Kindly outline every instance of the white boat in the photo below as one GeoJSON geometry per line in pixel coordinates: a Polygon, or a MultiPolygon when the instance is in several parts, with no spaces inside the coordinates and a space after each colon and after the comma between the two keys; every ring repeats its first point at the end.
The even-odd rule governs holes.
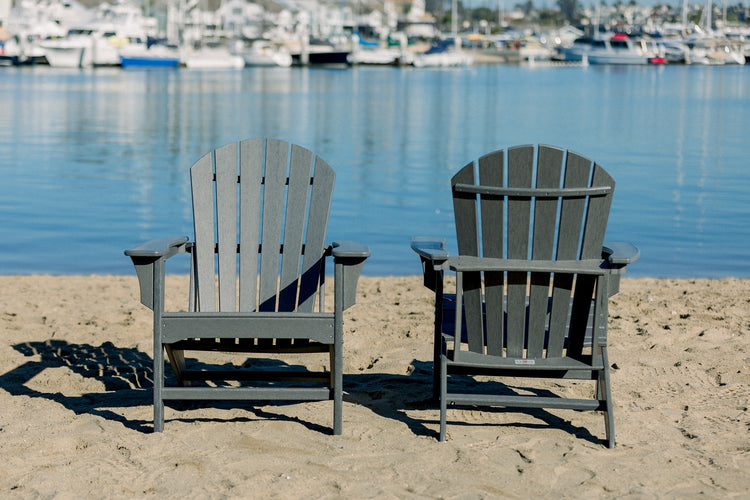
{"type": "Polygon", "coordinates": [[[408,43],[405,34],[401,33],[395,35],[396,44],[381,45],[380,41],[363,41],[357,34],[353,38],[353,49],[348,58],[349,64],[364,65],[409,65],[413,64],[414,58],[414,53],[407,49],[408,43]]]}
{"type": "Polygon", "coordinates": [[[434,45],[426,52],[419,54],[415,54],[413,64],[416,67],[439,67],[468,66],[473,64],[473,56],[469,53],[461,49],[461,42],[458,38],[453,41],[443,41],[434,45]]]}
{"type": "Polygon", "coordinates": [[[557,52],[553,57],[553,59],[566,62],[582,62],[585,56],[587,57],[592,47],[594,39],[588,36],[584,36],[575,39],[572,44],[558,47],[557,52]]]}
{"type": "Polygon", "coordinates": [[[351,64],[374,65],[392,65],[404,63],[404,54],[400,49],[392,48],[366,48],[356,50],[349,54],[348,60],[351,64]]]}
{"type": "Polygon", "coordinates": [[[105,25],[95,24],[71,29],[66,37],[40,41],[39,45],[43,50],[50,66],[61,67],[115,66],[120,64],[120,50],[131,44],[146,44],[146,38],[140,34],[127,34],[119,30],[116,26],[109,24],[105,25]]]}
{"type": "Polygon", "coordinates": [[[588,62],[591,64],[610,64],[643,65],[648,64],[656,54],[649,51],[644,43],[637,43],[630,39],[627,35],[619,34],[615,34],[609,39],[605,38],[596,40],[595,39],[591,50],[588,54],[588,62]]]}
{"type": "Polygon", "coordinates": [[[292,44],[293,48],[290,50],[294,65],[346,65],[350,64],[348,59],[351,52],[351,48],[335,45],[327,41],[315,40],[308,41],[292,44]]]}
{"type": "Polygon", "coordinates": [[[525,61],[533,64],[536,61],[549,61],[551,58],[554,51],[537,40],[528,40],[518,49],[520,61],[525,61]]]}
{"type": "Polygon", "coordinates": [[[5,49],[6,60],[15,64],[42,64],[47,62],[44,52],[38,44],[41,40],[65,37],[71,27],[76,26],[90,22],[95,16],[95,12],[85,7],[76,0],[19,0],[15,2],[4,2],[8,5],[15,3],[9,12],[7,17],[3,18],[3,0],[0,0],[0,15],[2,19],[0,31],[5,29],[10,36],[10,40],[6,40],[5,49]]]}
{"type": "Polygon", "coordinates": [[[583,37],[576,39],[572,46],[559,49],[557,59],[565,61],[580,62],[587,62],[591,64],[645,65],[651,62],[662,61],[654,51],[650,50],[644,42],[636,42],[623,34],[615,34],[609,37],[583,37]]]}
{"type": "Polygon", "coordinates": [[[42,40],[37,44],[42,50],[49,65],[53,67],[76,68],[91,66],[93,64],[91,56],[91,52],[93,43],[91,37],[72,37],[42,40]],[[84,56],[88,52],[88,57],[84,56]]]}
{"type": "Polygon", "coordinates": [[[70,29],[65,37],[40,41],[38,45],[43,49],[48,62],[51,66],[66,67],[120,66],[120,50],[132,44],[145,45],[149,36],[155,36],[157,24],[156,18],[144,17],[140,8],[129,2],[119,2],[112,5],[105,3],[100,4],[94,20],[70,29]]]}
{"type": "Polygon", "coordinates": [[[721,36],[703,35],[699,34],[687,39],[685,44],[689,49],[689,59],[692,64],[714,65],[737,64],[745,64],[746,59],[741,46],[721,36]]]}
{"type": "Polygon", "coordinates": [[[671,64],[676,63],[690,64],[690,49],[683,43],[681,39],[663,38],[655,41],[656,52],[663,57],[667,63],[671,64]]]}
{"type": "Polygon", "coordinates": [[[241,69],[245,67],[245,62],[242,56],[232,54],[228,48],[224,48],[202,47],[204,48],[192,49],[187,50],[181,54],[181,63],[189,69],[202,70],[237,69],[241,69]]]}
{"type": "Polygon", "coordinates": [[[16,37],[4,36],[8,33],[0,26],[0,66],[8,66],[21,64],[24,54],[16,37]]]}
{"type": "Polygon", "coordinates": [[[292,65],[292,57],[288,49],[283,46],[274,44],[270,41],[261,39],[253,41],[249,47],[241,46],[233,49],[233,53],[242,57],[246,66],[284,67],[288,67],[292,65]]]}

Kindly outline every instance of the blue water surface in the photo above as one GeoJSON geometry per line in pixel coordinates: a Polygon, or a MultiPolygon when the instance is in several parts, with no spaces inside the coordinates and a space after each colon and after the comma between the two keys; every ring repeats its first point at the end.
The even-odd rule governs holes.
{"type": "MultiPolygon", "coordinates": [[[[640,247],[643,258],[628,269],[631,276],[688,277],[750,276],[750,135],[750,66],[534,67],[491,65],[457,69],[377,68],[249,68],[239,71],[196,72],[185,70],[65,70],[42,67],[0,69],[0,274],[133,273],[123,250],[139,242],[168,235],[193,234],[187,168],[206,151],[232,141],[257,136],[281,137],[309,148],[325,158],[338,173],[328,240],[349,239],[368,244],[373,252],[364,272],[370,275],[419,274],[419,261],[408,247],[411,235],[445,236],[455,252],[449,179],[458,168],[488,152],[517,144],[544,143],[572,149],[602,164],[617,181],[607,240],[631,241],[640,247]]],[[[169,268],[174,272],[187,272],[186,261],[169,268]]]]}

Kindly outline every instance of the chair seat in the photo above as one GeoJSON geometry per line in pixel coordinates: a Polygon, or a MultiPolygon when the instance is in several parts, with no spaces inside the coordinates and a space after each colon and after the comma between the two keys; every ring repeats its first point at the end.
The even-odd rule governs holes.
{"type": "Polygon", "coordinates": [[[303,338],[286,339],[250,338],[223,338],[219,339],[209,338],[198,338],[194,339],[185,339],[169,345],[174,349],[189,351],[203,351],[249,353],[300,353],[329,352],[331,347],[330,343],[322,343],[303,338]]]}
{"type": "Polygon", "coordinates": [[[334,340],[334,313],[261,312],[166,312],[162,316],[162,337],[164,342],[172,343],[191,338],[255,338],[286,339],[305,338],[330,345],[334,340]]]}
{"type": "Polygon", "coordinates": [[[460,393],[446,393],[447,401],[454,405],[465,405],[496,406],[512,408],[548,408],[599,411],[606,411],[606,402],[598,400],[554,397],[530,396],[517,396],[482,394],[460,393]]]}
{"type": "Polygon", "coordinates": [[[580,356],[580,360],[569,357],[537,358],[516,358],[496,356],[462,350],[458,353],[451,349],[446,352],[446,360],[450,367],[462,367],[487,370],[489,372],[496,370],[533,372],[534,371],[583,371],[600,370],[604,368],[601,358],[588,355],[580,356]]]}
{"type": "MultiPolygon", "coordinates": [[[[454,338],[456,327],[455,320],[456,316],[455,312],[456,308],[456,294],[444,294],[442,305],[443,310],[442,325],[442,334],[454,338]]],[[[588,317],[584,342],[584,347],[590,347],[592,343],[593,319],[593,307],[588,317]]],[[[467,341],[466,330],[466,322],[465,311],[462,311],[462,343],[467,341]]],[[[606,326],[600,326],[600,331],[599,344],[606,344],[606,326]]],[[[482,309],[483,319],[483,323],[486,329],[486,309],[483,297],[483,305],[482,309]]],[[[548,300],[548,315],[551,305],[551,299],[548,300]]],[[[507,307],[507,296],[504,299],[504,307],[507,307]]],[[[549,318],[547,317],[545,326],[549,327],[549,318]]],[[[528,313],[528,299],[527,297],[526,305],[528,313]]],[[[573,301],[571,298],[570,306],[572,309],[573,301]]]]}

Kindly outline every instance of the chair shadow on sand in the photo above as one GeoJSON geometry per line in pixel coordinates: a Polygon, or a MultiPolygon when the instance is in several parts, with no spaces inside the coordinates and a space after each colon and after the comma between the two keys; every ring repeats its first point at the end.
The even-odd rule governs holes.
{"type": "MultiPolygon", "coordinates": [[[[115,409],[152,405],[153,359],[136,348],[121,348],[108,341],[99,346],[69,343],[63,340],[22,342],[11,347],[26,357],[37,357],[41,359],[26,362],[0,376],[0,387],[12,395],[46,399],[52,401],[77,414],[91,414],[120,423],[127,428],[143,432],[152,432],[152,420],[129,420],[115,409]],[[104,392],[92,392],[72,396],[57,392],[43,392],[28,386],[28,382],[45,370],[64,367],[85,378],[96,380],[104,386],[104,392]]],[[[438,424],[438,403],[432,397],[432,361],[413,360],[404,375],[368,371],[344,374],[345,401],[363,406],[379,416],[404,423],[415,435],[437,437],[437,431],[424,424],[438,424]],[[436,414],[427,420],[413,418],[408,413],[414,410],[434,410],[436,414]]],[[[597,444],[601,441],[585,428],[578,426],[543,409],[510,409],[481,407],[484,412],[505,412],[530,415],[540,423],[519,423],[511,416],[509,423],[465,422],[451,422],[451,425],[476,426],[499,426],[519,428],[558,428],[580,438],[597,444]]],[[[252,402],[220,401],[195,402],[170,402],[168,406],[182,410],[196,408],[243,408],[256,417],[228,419],[232,421],[251,421],[257,419],[274,419],[294,422],[321,433],[331,433],[328,427],[267,410],[269,407],[299,404],[295,402],[261,403],[263,408],[255,407],[252,402]]],[[[227,421],[227,419],[178,417],[169,420],[190,421],[227,421]]],[[[279,361],[270,360],[267,369],[296,369],[279,361]]],[[[515,392],[512,387],[496,382],[490,390],[511,393],[515,392]]],[[[457,376],[454,380],[468,386],[477,384],[470,376],[457,376]]],[[[176,383],[167,365],[165,371],[171,379],[167,383],[176,383]]],[[[550,396],[546,390],[534,390],[537,395],[550,396]]],[[[266,360],[252,360],[262,363],[266,360]]]]}

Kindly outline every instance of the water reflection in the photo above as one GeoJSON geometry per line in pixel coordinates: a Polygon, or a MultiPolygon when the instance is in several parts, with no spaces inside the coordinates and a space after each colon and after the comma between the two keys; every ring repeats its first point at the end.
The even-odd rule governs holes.
{"type": "Polygon", "coordinates": [[[412,274],[420,269],[407,244],[411,234],[453,235],[452,208],[448,186],[451,174],[469,161],[500,147],[538,142],[568,147],[598,161],[618,179],[609,238],[632,240],[642,248],[643,259],[629,271],[637,275],[701,276],[748,275],[746,243],[750,216],[746,195],[748,175],[743,167],[748,150],[743,132],[750,124],[750,93],[744,68],[653,67],[523,68],[507,65],[454,70],[376,68],[328,69],[251,69],[223,72],[101,70],[69,71],[46,68],[2,69],[0,92],[4,97],[0,123],[0,167],[5,181],[0,188],[1,232],[0,273],[132,272],[121,250],[141,240],[171,234],[192,234],[187,167],[209,149],[245,137],[274,136],[300,143],[325,157],[338,173],[329,239],[348,238],[368,243],[374,253],[365,270],[371,274],[412,274]]]}

